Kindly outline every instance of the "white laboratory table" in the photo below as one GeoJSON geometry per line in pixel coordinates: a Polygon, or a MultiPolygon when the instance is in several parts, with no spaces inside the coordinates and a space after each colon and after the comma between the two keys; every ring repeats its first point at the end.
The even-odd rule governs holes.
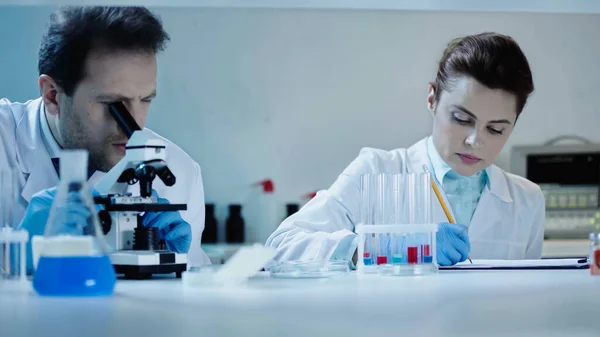
{"type": "Polygon", "coordinates": [[[29,287],[19,288],[13,281],[0,283],[0,336],[128,336],[160,337],[169,336],[258,336],[263,337],[346,336],[545,336],[600,336],[600,276],[591,276],[587,270],[489,271],[445,271],[427,277],[381,277],[360,281],[354,272],[340,279],[318,280],[286,280],[270,279],[266,273],[262,273],[240,288],[186,288],[181,280],[165,277],[142,281],[119,280],[113,297],[106,298],[44,298],[36,296],[29,287]]]}

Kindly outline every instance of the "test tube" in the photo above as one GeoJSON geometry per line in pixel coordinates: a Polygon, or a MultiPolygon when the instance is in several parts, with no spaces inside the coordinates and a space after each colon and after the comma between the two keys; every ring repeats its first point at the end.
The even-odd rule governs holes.
{"type": "MultiPolygon", "coordinates": [[[[404,224],[404,213],[404,184],[405,174],[394,174],[392,179],[391,200],[393,204],[393,214],[392,216],[394,224],[404,224]]],[[[390,248],[390,259],[393,264],[399,264],[403,262],[405,255],[402,250],[402,234],[395,234],[391,237],[390,248]]]]}
{"type": "Polygon", "coordinates": [[[403,261],[402,245],[401,241],[402,239],[402,235],[400,234],[395,234],[392,240],[391,245],[391,260],[392,264],[401,264],[403,261]]]}
{"type": "Polygon", "coordinates": [[[407,263],[410,264],[417,264],[419,261],[419,255],[418,244],[417,235],[416,233],[412,233],[408,235],[407,241],[407,263]]]}
{"type": "MultiPolygon", "coordinates": [[[[386,210],[385,205],[386,175],[382,173],[375,175],[375,186],[376,186],[374,199],[375,197],[375,225],[381,225],[385,224],[385,220],[386,210]]],[[[376,263],[378,265],[387,263],[387,255],[385,239],[384,234],[378,234],[374,237],[376,237],[375,251],[376,263]]]]}
{"type": "MultiPolygon", "coordinates": [[[[407,173],[407,178],[406,187],[407,197],[406,201],[408,218],[408,224],[416,225],[417,216],[418,212],[417,211],[418,206],[417,201],[417,187],[418,189],[416,182],[417,174],[413,173],[407,173]]],[[[411,233],[407,235],[407,264],[414,264],[418,263],[418,238],[416,233],[411,233]]]]}
{"type": "Polygon", "coordinates": [[[422,255],[423,256],[422,261],[424,263],[432,263],[433,261],[433,257],[431,252],[432,242],[432,235],[432,233],[425,234],[426,245],[425,243],[422,255]]]}
{"type": "Polygon", "coordinates": [[[386,182],[385,178],[385,174],[377,174],[375,177],[376,181],[375,198],[375,224],[380,225],[385,223],[385,182],[386,182]]]}
{"type": "Polygon", "coordinates": [[[407,173],[406,192],[407,196],[406,201],[408,220],[407,218],[409,224],[415,224],[416,219],[415,219],[417,204],[417,198],[416,173],[407,173]]]}
{"type": "Polygon", "coordinates": [[[422,185],[421,190],[423,218],[423,222],[426,224],[432,223],[432,180],[430,172],[425,172],[421,174],[422,185]]]}
{"type": "Polygon", "coordinates": [[[370,184],[371,174],[362,174],[361,177],[361,193],[360,206],[359,204],[360,209],[359,222],[365,225],[370,223],[369,219],[370,215],[370,184]]]}
{"type": "MultiPolygon", "coordinates": [[[[428,170],[427,172],[421,173],[421,188],[422,218],[422,222],[425,224],[430,224],[433,222],[432,215],[432,195],[431,174],[428,170]]],[[[432,263],[431,245],[432,247],[431,237],[431,233],[423,233],[421,236],[421,256],[420,261],[423,263],[432,263]]]]}
{"type": "Polygon", "coordinates": [[[391,178],[390,184],[389,195],[388,195],[390,202],[390,224],[400,224],[401,222],[402,192],[402,174],[393,174],[391,178]]]}
{"type": "Polygon", "coordinates": [[[389,252],[389,239],[387,234],[379,234],[378,237],[378,242],[377,263],[378,265],[385,264],[387,264],[389,252]]]}
{"type": "Polygon", "coordinates": [[[373,264],[372,251],[372,235],[367,235],[365,238],[364,246],[363,259],[363,264],[366,266],[371,265],[373,264]]]}

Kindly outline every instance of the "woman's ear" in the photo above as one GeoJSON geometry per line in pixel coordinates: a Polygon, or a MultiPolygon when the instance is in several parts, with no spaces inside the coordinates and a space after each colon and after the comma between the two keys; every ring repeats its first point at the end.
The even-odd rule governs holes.
{"type": "Polygon", "coordinates": [[[435,109],[435,97],[436,93],[435,88],[433,84],[429,84],[428,90],[427,101],[427,107],[430,112],[432,115],[433,116],[435,109]]]}

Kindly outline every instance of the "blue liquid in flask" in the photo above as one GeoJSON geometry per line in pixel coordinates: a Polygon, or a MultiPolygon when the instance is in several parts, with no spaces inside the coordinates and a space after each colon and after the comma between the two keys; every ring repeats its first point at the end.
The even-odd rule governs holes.
{"type": "Polygon", "coordinates": [[[108,296],[112,294],[116,283],[116,274],[108,256],[78,256],[50,257],[44,256],[40,257],[37,266],[33,279],[33,287],[38,294],[44,296],[108,296]]]}

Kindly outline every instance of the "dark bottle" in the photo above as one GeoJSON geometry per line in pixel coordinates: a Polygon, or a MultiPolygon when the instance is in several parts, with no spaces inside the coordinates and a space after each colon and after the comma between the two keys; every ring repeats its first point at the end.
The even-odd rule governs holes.
{"type": "Polygon", "coordinates": [[[218,224],[214,214],[215,208],[215,204],[205,204],[205,227],[202,236],[201,243],[217,243],[217,230],[218,224]]]}
{"type": "Polygon", "coordinates": [[[238,204],[230,204],[229,207],[229,215],[226,221],[226,241],[229,243],[244,243],[244,238],[245,224],[241,214],[241,210],[242,206],[238,204]]]}
{"type": "Polygon", "coordinates": [[[289,203],[291,204],[286,204],[286,208],[287,212],[286,218],[292,215],[297,212],[298,212],[299,208],[299,205],[297,204],[289,203]]]}

